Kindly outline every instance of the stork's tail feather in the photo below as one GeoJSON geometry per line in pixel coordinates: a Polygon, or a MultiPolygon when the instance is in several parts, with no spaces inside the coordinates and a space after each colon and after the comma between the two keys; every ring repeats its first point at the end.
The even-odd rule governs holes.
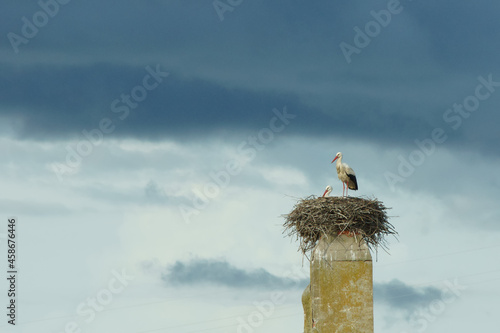
{"type": "Polygon", "coordinates": [[[358,190],[358,186],[356,178],[356,176],[351,174],[348,174],[349,180],[350,178],[348,185],[349,189],[354,190],[358,190]]]}

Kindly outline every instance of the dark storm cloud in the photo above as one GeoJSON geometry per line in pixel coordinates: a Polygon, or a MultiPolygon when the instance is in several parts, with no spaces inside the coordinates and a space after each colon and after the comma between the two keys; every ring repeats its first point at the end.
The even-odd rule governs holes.
{"type": "MultiPolygon", "coordinates": [[[[384,0],[366,3],[332,2],[309,3],[297,0],[284,4],[262,0],[242,3],[225,13],[221,22],[212,2],[160,1],[117,1],[105,3],[91,0],[60,5],[55,15],[25,44],[19,45],[20,53],[43,50],[53,52],[56,60],[59,51],[62,59],[75,58],[79,56],[117,54],[122,59],[133,59],[140,55],[162,54],[163,58],[184,55],[183,61],[203,63],[207,56],[217,56],[223,62],[238,62],[234,52],[242,48],[257,59],[253,65],[275,62],[288,64],[290,68],[299,67],[294,61],[314,62],[322,58],[330,58],[332,66],[353,73],[356,69],[356,61],[350,66],[345,62],[339,44],[343,41],[353,45],[356,25],[363,30],[366,23],[374,19],[370,11],[379,12],[387,8],[388,1],[384,0]],[[280,49],[295,52],[283,59],[280,49]],[[301,53],[303,57],[297,58],[296,53],[301,53]]],[[[389,23],[356,56],[375,68],[386,68],[394,73],[403,72],[409,67],[433,60],[446,67],[463,72],[472,68],[493,71],[498,68],[495,59],[500,42],[496,37],[500,31],[500,25],[496,17],[499,7],[498,2],[492,0],[476,3],[449,0],[438,3],[427,1],[400,1],[402,11],[391,18],[389,23]],[[397,64],[397,60],[407,49],[414,50],[416,46],[425,48],[430,47],[430,59],[414,54],[407,59],[418,63],[397,64]],[[387,66],[387,62],[394,63],[399,67],[387,66]]],[[[0,23],[0,30],[5,34],[0,43],[1,48],[14,54],[11,42],[6,37],[9,32],[22,36],[23,16],[33,22],[33,15],[43,9],[37,4],[8,4],[3,6],[4,19],[0,23]]],[[[423,76],[429,73],[417,73],[423,76]]]]}
{"type": "Polygon", "coordinates": [[[47,139],[80,135],[82,131],[97,128],[101,119],[111,118],[116,129],[109,135],[125,137],[154,138],[191,135],[197,137],[219,130],[236,131],[243,129],[255,131],[268,125],[273,108],[282,109],[285,105],[291,114],[296,115],[293,125],[286,133],[325,135],[333,133],[354,136],[377,137],[382,140],[405,136],[425,135],[426,123],[409,114],[390,114],[381,110],[381,106],[369,98],[355,100],[354,105],[348,105],[347,99],[339,100],[338,110],[326,113],[301,102],[299,96],[289,93],[258,92],[226,87],[209,81],[181,79],[173,73],[168,76],[152,91],[148,91],[145,100],[135,103],[135,108],[128,106],[121,98],[122,94],[129,95],[134,87],[142,85],[143,79],[149,72],[143,68],[97,64],[89,66],[60,67],[48,65],[29,68],[2,68],[0,75],[0,112],[5,116],[19,119],[16,131],[19,137],[47,139]],[[125,114],[121,109],[128,110],[124,119],[119,118],[125,114]],[[113,108],[113,101],[119,101],[113,108]]]}
{"type": "Polygon", "coordinates": [[[374,297],[374,301],[384,303],[395,309],[405,311],[409,314],[418,308],[427,307],[432,301],[440,299],[442,295],[442,291],[435,287],[415,287],[408,285],[398,279],[394,279],[386,283],[379,283],[375,282],[373,286],[374,297]]]}
{"type": "Polygon", "coordinates": [[[500,27],[497,14],[500,9],[500,4],[493,0],[483,1],[480,6],[475,2],[446,0],[436,4],[427,1],[412,3],[407,13],[417,22],[418,26],[426,35],[430,44],[432,53],[436,60],[444,67],[466,72],[481,70],[487,70],[492,71],[499,68],[494,61],[500,47],[500,42],[497,37],[500,32],[500,27]]]}
{"type": "MultiPolygon", "coordinates": [[[[224,13],[222,22],[211,1],[207,2],[165,1],[118,1],[105,3],[90,0],[83,2],[75,2],[60,6],[55,16],[50,18],[48,23],[39,28],[38,33],[26,43],[19,46],[20,52],[41,49],[63,50],[67,52],[84,51],[91,47],[106,47],[106,51],[111,53],[120,50],[141,51],[170,50],[180,47],[196,47],[202,55],[209,48],[219,48],[221,52],[227,52],[240,46],[233,43],[261,46],[276,44],[278,38],[286,38],[285,43],[310,37],[324,35],[326,22],[339,25],[349,20],[347,13],[352,13],[353,4],[334,4],[327,2],[320,4],[310,4],[295,0],[286,5],[262,1],[248,2],[224,13]],[[241,38],[252,34],[252,38],[241,38]],[[259,23],[255,24],[258,17],[259,23]]],[[[33,15],[42,10],[38,4],[8,4],[2,7],[5,19],[0,22],[1,31],[14,33],[22,36],[23,16],[33,23],[33,15]]],[[[12,46],[8,38],[2,38],[0,46],[12,50],[12,46]]],[[[228,59],[232,56],[228,52],[224,58],[228,59]]]]}
{"type": "MultiPolygon", "coordinates": [[[[423,1],[401,2],[403,10],[364,47],[348,65],[339,46],[340,42],[354,43],[355,27],[363,28],[373,17],[369,11],[380,11],[387,7],[387,1],[377,1],[367,4],[293,1],[285,5],[268,1],[244,2],[224,14],[222,22],[211,2],[193,4],[185,1],[134,1],[108,2],[86,1],[61,5],[56,15],[26,44],[19,45],[19,54],[14,54],[8,38],[1,39],[0,48],[6,57],[0,65],[0,113],[13,121],[18,137],[51,139],[80,135],[82,130],[96,128],[103,116],[115,120],[116,128],[110,136],[128,136],[141,138],[184,137],[203,137],[219,131],[255,131],[267,125],[272,109],[286,107],[298,117],[286,134],[325,135],[335,134],[347,138],[367,139],[384,144],[413,146],[413,140],[426,138],[435,127],[450,126],[443,122],[444,111],[473,93],[477,76],[492,73],[495,80],[500,81],[500,68],[495,58],[500,45],[497,36],[500,26],[494,15],[500,5],[490,0],[480,5],[449,1],[438,4],[423,1]],[[158,63],[171,74],[122,122],[109,106],[114,100],[141,83],[147,65],[154,67],[158,63]],[[272,86],[265,80],[276,78],[272,86]]],[[[500,139],[498,130],[482,130],[500,121],[500,92],[495,92],[458,130],[450,132],[448,144],[487,151],[490,144],[500,139]]],[[[8,4],[2,9],[7,19],[0,22],[0,31],[21,34],[23,16],[30,19],[41,7],[34,3],[28,6],[8,4]]]]}
{"type": "Polygon", "coordinates": [[[297,288],[302,289],[309,283],[308,280],[297,280],[290,278],[276,276],[263,269],[248,271],[241,269],[230,264],[225,261],[213,260],[204,260],[199,259],[186,262],[182,262],[178,261],[167,269],[166,273],[162,274],[162,278],[168,285],[183,285],[210,284],[236,288],[284,289],[297,288]]]}
{"type": "MultiPolygon", "coordinates": [[[[5,68],[0,75],[0,96],[1,114],[21,119],[18,131],[19,137],[42,138],[60,137],[78,135],[85,129],[97,128],[100,120],[104,118],[111,118],[116,128],[111,135],[149,138],[179,135],[185,133],[203,135],[218,129],[227,129],[236,131],[242,128],[259,128],[267,124],[272,116],[272,108],[281,108],[288,105],[296,113],[306,114],[307,108],[301,105],[295,97],[281,94],[259,93],[227,88],[200,80],[182,80],[172,75],[165,78],[154,90],[147,92],[146,98],[142,101],[131,100],[132,106],[121,99],[122,94],[130,96],[133,88],[142,85],[144,76],[150,74],[143,68],[128,68],[105,65],[96,65],[82,68],[34,68],[27,70],[5,68]]],[[[326,121],[326,116],[312,116],[326,121]]]]}

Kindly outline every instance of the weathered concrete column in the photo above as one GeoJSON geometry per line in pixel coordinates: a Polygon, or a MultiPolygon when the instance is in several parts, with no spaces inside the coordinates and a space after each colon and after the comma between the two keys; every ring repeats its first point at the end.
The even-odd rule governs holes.
{"type": "Polygon", "coordinates": [[[304,291],[302,295],[302,301],[304,312],[304,333],[311,333],[312,331],[312,308],[311,299],[310,284],[309,284],[304,291]]]}
{"type": "Polygon", "coordinates": [[[364,241],[359,242],[359,238],[343,235],[338,236],[322,236],[313,251],[310,266],[310,288],[311,318],[309,323],[305,323],[305,332],[331,333],[336,332],[356,332],[369,333],[374,331],[373,316],[373,292],[372,261],[369,249],[364,241]]]}

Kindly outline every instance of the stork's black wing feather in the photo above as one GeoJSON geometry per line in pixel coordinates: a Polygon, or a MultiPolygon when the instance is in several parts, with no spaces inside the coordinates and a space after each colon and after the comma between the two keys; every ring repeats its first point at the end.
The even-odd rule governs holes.
{"type": "Polygon", "coordinates": [[[349,178],[350,179],[348,185],[349,185],[349,189],[354,190],[358,190],[358,185],[357,183],[356,176],[352,174],[347,174],[347,175],[349,178]]]}

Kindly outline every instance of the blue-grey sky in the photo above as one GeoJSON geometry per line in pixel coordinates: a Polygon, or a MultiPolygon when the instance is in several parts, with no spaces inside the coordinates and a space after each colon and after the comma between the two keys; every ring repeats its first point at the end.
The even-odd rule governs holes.
{"type": "MultiPolygon", "coordinates": [[[[9,2],[0,6],[0,146],[3,153],[0,165],[1,244],[9,216],[18,217],[20,281],[19,324],[14,328],[0,321],[1,332],[70,332],[74,327],[89,332],[237,332],[263,303],[274,306],[253,329],[260,332],[302,332],[302,309],[300,297],[310,269],[297,250],[297,242],[282,235],[282,215],[290,211],[298,198],[321,194],[327,184],[333,185],[333,195],[341,194],[341,185],[330,162],[338,150],[356,172],[360,190],[350,195],[380,198],[388,208],[399,237],[388,239],[389,252],[374,254],[375,320],[376,332],[452,332],[490,331],[498,325],[494,308],[499,295],[500,267],[495,255],[499,245],[500,85],[498,1],[440,1],[308,2],[296,0],[285,3],[239,0],[196,1],[164,0],[98,2],[94,1],[42,0],[38,2],[9,2]]],[[[8,302],[2,291],[0,301],[8,302]]]]}

